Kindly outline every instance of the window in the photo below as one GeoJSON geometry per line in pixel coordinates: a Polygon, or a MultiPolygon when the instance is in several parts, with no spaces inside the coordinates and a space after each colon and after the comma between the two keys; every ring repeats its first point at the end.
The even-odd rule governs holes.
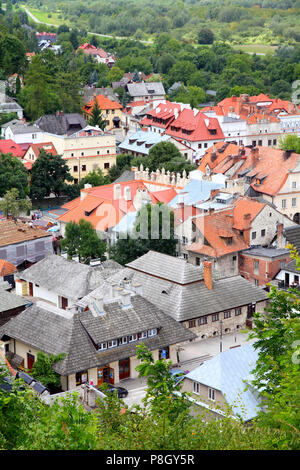
{"type": "Polygon", "coordinates": [[[98,155],[100,155],[100,151],[98,149],[97,154],[98,155]]]}
{"type": "Polygon", "coordinates": [[[255,260],[254,263],[254,273],[258,273],[259,269],[259,261],[255,260]]]}
{"type": "Polygon", "coordinates": [[[207,148],[208,146],[208,144],[206,143],[204,143],[204,148],[207,148]]]}
{"type": "Polygon", "coordinates": [[[259,284],[259,282],[256,278],[254,281],[255,286],[258,286],[259,284]]]}
{"type": "Polygon", "coordinates": [[[152,330],[148,330],[148,337],[154,336],[157,335],[157,329],[150,329],[152,330]]]}
{"type": "Polygon", "coordinates": [[[273,139],[273,145],[277,145],[277,139],[273,139]]]}
{"type": "Polygon", "coordinates": [[[195,320],[191,320],[190,322],[189,320],[189,328],[192,328],[196,326],[196,321],[195,320]]]}
{"type": "Polygon", "coordinates": [[[193,382],[193,392],[197,394],[200,394],[200,383],[196,382],[193,382]]]}
{"type": "Polygon", "coordinates": [[[144,331],[140,333],[139,338],[142,339],[147,338],[147,331],[144,331]]]}
{"type": "Polygon", "coordinates": [[[164,348],[159,350],[159,360],[164,359],[169,359],[170,355],[169,351],[169,347],[168,346],[164,348]]]}
{"type": "Polygon", "coordinates": [[[108,341],[108,348],[112,348],[117,346],[118,345],[118,341],[116,340],[110,340],[112,341],[108,341]]]}
{"type": "Polygon", "coordinates": [[[268,146],[271,146],[272,144],[272,140],[268,140],[268,146]]]}
{"type": "Polygon", "coordinates": [[[202,144],[200,142],[198,145],[199,150],[200,149],[202,148],[202,144]]]}
{"type": "Polygon", "coordinates": [[[264,237],[265,235],[265,229],[262,229],[261,232],[261,236],[264,237]]]}
{"type": "Polygon", "coordinates": [[[205,324],[207,324],[207,316],[204,316],[198,319],[198,324],[199,326],[205,324]]]}
{"type": "Polygon", "coordinates": [[[127,335],[126,337],[122,337],[119,341],[119,343],[120,345],[125,344],[127,344],[128,340],[127,335]]]}
{"type": "Polygon", "coordinates": [[[235,316],[237,316],[241,315],[242,311],[242,308],[240,307],[236,308],[235,309],[235,316]]]}
{"type": "Polygon", "coordinates": [[[86,171],[86,165],[82,165],[82,171],[86,171]]]}
{"type": "Polygon", "coordinates": [[[182,238],[182,242],[185,246],[188,242],[188,241],[187,237],[183,236],[182,238]]]}
{"type": "Polygon", "coordinates": [[[107,154],[111,153],[110,152],[110,150],[107,150],[107,154]]]}
{"type": "Polygon", "coordinates": [[[196,257],[195,262],[196,262],[196,266],[200,266],[200,263],[201,261],[199,257],[196,257]]]}
{"type": "Polygon", "coordinates": [[[107,344],[105,341],[104,343],[100,343],[98,347],[98,349],[99,351],[107,349],[107,344]]]}
{"type": "Polygon", "coordinates": [[[73,171],[76,172],[78,171],[78,166],[73,166],[73,171]]]}
{"type": "Polygon", "coordinates": [[[134,335],[130,335],[129,338],[129,342],[137,341],[137,334],[132,334],[134,335]]]}
{"type": "Polygon", "coordinates": [[[184,259],[188,259],[188,254],[187,253],[183,253],[183,257],[184,259]]]}
{"type": "Polygon", "coordinates": [[[219,319],[219,314],[217,313],[218,314],[213,314],[212,317],[212,322],[220,320],[219,319]]]}
{"type": "Polygon", "coordinates": [[[292,207],[295,207],[296,206],[297,198],[292,198],[292,207]]]}
{"type": "Polygon", "coordinates": [[[110,164],[106,162],[104,164],[104,169],[109,169],[110,168],[110,164]]]}
{"type": "Polygon", "coordinates": [[[71,157],[74,157],[74,153],[71,153],[71,157]]]}
{"type": "Polygon", "coordinates": [[[258,143],[259,146],[262,146],[262,140],[259,140],[258,143]]]}
{"type": "Polygon", "coordinates": [[[227,319],[231,317],[231,311],[228,311],[224,312],[224,319],[227,319]]]}
{"type": "Polygon", "coordinates": [[[282,199],[282,209],[285,209],[286,207],[286,199],[282,199]]]}
{"type": "Polygon", "coordinates": [[[84,152],[81,152],[81,156],[84,156],[84,152]]]}
{"type": "Polygon", "coordinates": [[[294,181],[292,183],[292,188],[295,189],[296,189],[297,185],[297,183],[298,182],[294,181]]]}
{"type": "Polygon", "coordinates": [[[208,396],[209,400],[215,401],[215,389],[209,388],[208,389],[208,396]]]}
{"type": "Polygon", "coordinates": [[[254,232],[256,231],[252,232],[251,237],[253,238],[251,239],[256,239],[256,232],[254,232]]]}
{"type": "Polygon", "coordinates": [[[255,148],[256,144],[256,140],[255,140],[253,141],[252,142],[252,146],[254,146],[255,148]]]}

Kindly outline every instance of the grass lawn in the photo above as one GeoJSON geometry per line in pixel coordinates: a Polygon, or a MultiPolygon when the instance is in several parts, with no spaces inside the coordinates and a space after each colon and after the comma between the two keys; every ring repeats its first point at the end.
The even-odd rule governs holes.
{"type": "Polygon", "coordinates": [[[233,45],[232,47],[237,50],[241,50],[244,52],[250,53],[265,54],[269,53],[274,54],[274,53],[277,48],[277,46],[273,46],[264,44],[248,44],[246,45],[233,45]]]}
{"type": "MultiPolygon", "coordinates": [[[[59,12],[53,12],[49,13],[53,16],[49,17],[48,16],[49,12],[45,12],[35,8],[26,6],[27,10],[31,12],[37,19],[43,23],[54,24],[52,25],[59,26],[64,24],[66,25],[70,25],[69,20],[62,18],[57,18],[61,15],[60,14],[59,12]]],[[[20,4],[20,8],[24,8],[25,6],[20,4]]]]}

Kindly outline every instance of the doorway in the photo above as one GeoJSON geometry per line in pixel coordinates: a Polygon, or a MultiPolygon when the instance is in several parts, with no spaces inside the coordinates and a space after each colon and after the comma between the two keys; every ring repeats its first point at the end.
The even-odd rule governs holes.
{"type": "Polygon", "coordinates": [[[30,371],[31,370],[34,364],[35,360],[35,356],[29,353],[27,353],[27,367],[30,371]]]}
{"type": "Polygon", "coordinates": [[[107,383],[114,384],[114,369],[111,368],[107,366],[107,367],[98,368],[97,373],[97,385],[99,386],[103,384],[104,382],[107,383]]]}
{"type": "Polygon", "coordinates": [[[119,361],[119,380],[125,379],[129,377],[130,377],[130,358],[129,358],[119,361]]]}
{"type": "Polygon", "coordinates": [[[33,283],[29,282],[29,296],[33,297],[33,283]]]}

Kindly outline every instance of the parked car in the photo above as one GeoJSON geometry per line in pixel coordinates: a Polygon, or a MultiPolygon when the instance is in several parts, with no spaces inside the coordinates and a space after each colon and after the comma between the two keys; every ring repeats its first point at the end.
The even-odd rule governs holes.
{"type": "Polygon", "coordinates": [[[102,392],[104,393],[108,392],[108,393],[112,394],[115,392],[117,392],[117,397],[120,398],[125,398],[128,394],[128,390],[122,387],[115,387],[114,385],[107,383],[106,382],[103,388],[102,387],[102,386],[99,387],[102,392]],[[107,385],[107,389],[106,387],[107,385]]]}

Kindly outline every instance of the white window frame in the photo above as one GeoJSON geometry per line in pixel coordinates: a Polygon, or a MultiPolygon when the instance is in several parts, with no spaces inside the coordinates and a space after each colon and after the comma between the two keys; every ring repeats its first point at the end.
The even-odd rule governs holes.
{"type": "Polygon", "coordinates": [[[208,399],[212,401],[215,401],[215,394],[216,390],[212,388],[208,388],[208,399]]]}
{"type": "Polygon", "coordinates": [[[147,338],[148,334],[147,336],[147,331],[143,331],[142,333],[141,331],[141,339],[147,338]]]}
{"type": "Polygon", "coordinates": [[[156,336],[157,334],[157,329],[150,329],[152,330],[148,330],[148,337],[156,336]]]}
{"type": "Polygon", "coordinates": [[[108,348],[113,348],[117,346],[118,346],[118,342],[115,338],[114,340],[108,341],[108,348]]]}
{"type": "Polygon", "coordinates": [[[105,343],[100,343],[98,349],[98,351],[101,351],[107,349],[107,342],[103,342],[105,343]]]}
{"type": "Polygon", "coordinates": [[[132,342],[137,341],[138,337],[138,335],[136,334],[131,334],[133,335],[129,335],[129,339],[128,342],[132,342]]]}
{"type": "Polygon", "coordinates": [[[200,383],[195,381],[193,381],[193,393],[199,395],[200,395],[200,383]]]}

